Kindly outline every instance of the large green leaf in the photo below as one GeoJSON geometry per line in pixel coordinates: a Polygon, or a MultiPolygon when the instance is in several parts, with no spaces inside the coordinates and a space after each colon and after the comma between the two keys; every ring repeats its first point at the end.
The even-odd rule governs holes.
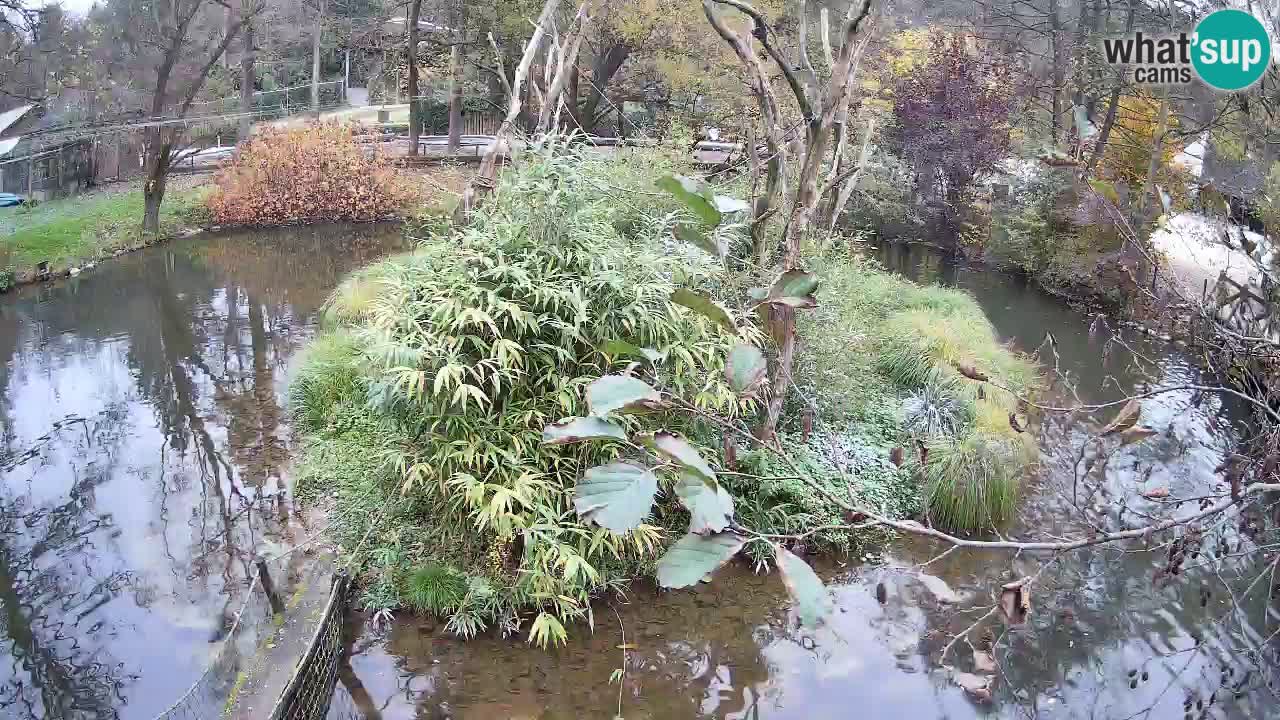
{"type": "Polygon", "coordinates": [[[662,587],[679,588],[690,587],[729,561],[745,545],[745,538],[732,532],[723,532],[711,535],[687,534],[674,544],[659,561],[657,567],[657,580],[662,587]]]}
{"type": "Polygon", "coordinates": [[[736,333],[737,329],[727,309],[722,305],[713,301],[707,296],[685,288],[681,288],[674,291],[670,297],[671,301],[695,311],[709,318],[731,333],[736,333]]]}
{"type": "Polygon", "coordinates": [[[661,178],[656,182],[657,187],[670,193],[684,204],[708,226],[715,227],[721,223],[722,217],[721,213],[715,206],[713,197],[706,184],[698,180],[679,175],[669,175],[661,178]]]}
{"type": "Polygon", "coordinates": [[[750,396],[754,394],[764,380],[767,368],[767,362],[761,350],[754,346],[746,343],[738,343],[732,348],[726,360],[725,375],[730,387],[736,392],[744,396],[750,396]]]}
{"type": "Polygon", "coordinates": [[[609,438],[623,440],[627,437],[625,430],[620,426],[597,417],[570,417],[544,427],[542,435],[542,443],[552,445],[565,444],[588,440],[609,438]]]}
{"type": "Polygon", "coordinates": [[[780,275],[770,287],[766,301],[773,304],[784,305],[795,308],[808,308],[815,307],[817,303],[813,295],[819,285],[816,275],[800,270],[788,270],[780,275]]]}
{"type": "Polygon", "coordinates": [[[713,470],[692,445],[682,438],[669,432],[662,431],[636,436],[639,442],[668,461],[676,463],[697,473],[710,480],[715,480],[716,476],[713,470]]]}
{"type": "Polygon", "coordinates": [[[725,249],[719,246],[713,236],[707,230],[689,223],[678,223],[672,227],[672,234],[678,240],[692,244],[710,254],[722,259],[726,256],[725,249]]]}
{"type": "Polygon", "coordinates": [[[592,415],[602,417],[612,412],[625,412],[653,408],[661,405],[661,397],[650,385],[636,378],[623,375],[609,375],[598,378],[589,385],[587,391],[587,401],[592,415]]]}
{"type": "Polygon", "coordinates": [[[640,524],[649,514],[657,488],[657,478],[649,469],[629,463],[612,463],[607,465],[593,467],[587,470],[575,489],[574,506],[581,520],[593,522],[617,534],[626,533],[640,524]]]}
{"type": "Polygon", "coordinates": [[[599,349],[608,355],[631,357],[657,365],[666,360],[666,353],[647,347],[641,347],[623,340],[613,339],[602,344],[599,349]]]}
{"type": "Polygon", "coordinates": [[[695,472],[683,471],[675,487],[675,492],[691,515],[689,532],[700,534],[721,532],[727,528],[732,520],[734,509],[733,500],[727,491],[716,482],[707,480],[695,472]]]}
{"type": "Polygon", "coordinates": [[[723,214],[728,214],[738,212],[745,212],[749,210],[750,206],[747,202],[733,196],[721,195],[714,195],[712,199],[713,204],[716,209],[723,214]]]}
{"type": "Polygon", "coordinates": [[[780,546],[775,546],[775,559],[785,586],[796,606],[799,617],[803,624],[811,626],[817,625],[831,613],[832,601],[823,583],[810,566],[797,556],[780,546]]]}

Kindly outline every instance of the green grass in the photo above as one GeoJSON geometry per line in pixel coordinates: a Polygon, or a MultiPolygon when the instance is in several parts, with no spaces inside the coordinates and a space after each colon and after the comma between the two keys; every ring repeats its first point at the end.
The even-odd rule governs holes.
{"type": "Polygon", "coordinates": [[[921,441],[931,448],[922,466],[917,451],[905,453],[934,523],[956,530],[987,529],[1009,517],[1016,500],[1021,475],[1036,455],[1031,433],[1017,433],[1007,418],[1018,409],[1017,395],[964,377],[957,367],[969,365],[1019,394],[1034,393],[1039,382],[1035,364],[1002,344],[974,298],[959,290],[916,284],[884,271],[869,260],[832,256],[819,259],[816,269],[822,277],[819,308],[799,316],[801,344],[796,379],[818,405],[821,424],[826,431],[856,434],[886,452],[890,447],[916,448],[921,441]]]}
{"type": "MultiPolygon", "coordinates": [[[[142,240],[143,196],[140,190],[79,196],[42,203],[32,208],[17,208],[0,211],[0,270],[10,266],[19,274],[32,271],[38,263],[48,261],[51,272],[57,272],[104,255],[142,240]]],[[[204,191],[169,191],[161,208],[161,236],[177,231],[203,201],[204,191]]]]}

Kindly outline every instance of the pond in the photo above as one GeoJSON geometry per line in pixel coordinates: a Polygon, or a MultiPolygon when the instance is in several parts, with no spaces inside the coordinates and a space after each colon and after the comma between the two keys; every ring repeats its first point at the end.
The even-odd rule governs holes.
{"type": "Polygon", "coordinates": [[[84,274],[0,297],[0,634],[0,718],[155,718],[204,672],[211,650],[243,601],[254,555],[307,538],[307,518],[293,515],[284,494],[288,484],[289,435],[285,396],[289,360],[313,333],[319,307],[342,275],[398,247],[403,237],[398,226],[300,229],[194,238],[116,258],[84,274]]]}
{"type": "MultiPolygon", "coordinates": [[[[288,498],[290,440],[285,398],[290,359],[315,330],[319,305],[343,274],[399,247],[399,229],[364,227],[289,230],[192,239],[122,257],[78,277],[23,290],[0,299],[0,610],[0,717],[152,719],[197,679],[247,589],[254,555],[303,541],[322,529],[294,511],[288,498]]],[[[349,662],[342,668],[334,716],[357,718],[633,718],[1012,717],[1263,717],[1277,702],[1268,687],[1276,660],[1268,638],[1280,624],[1257,591],[1236,604],[1220,578],[1239,588],[1255,577],[1248,565],[1190,569],[1173,583],[1154,580],[1166,553],[1133,547],[1097,549],[1058,559],[1039,577],[1028,624],[1001,632],[995,658],[1002,668],[989,706],[973,702],[938,666],[943,647],[987,611],[998,584],[1038,571],[1043,558],[956,552],[919,540],[900,539],[871,561],[829,562],[823,567],[839,606],[829,625],[815,632],[799,630],[777,577],[733,565],[693,591],[661,592],[637,582],[626,597],[596,604],[592,631],[576,627],[568,647],[546,653],[493,635],[462,643],[433,621],[402,617],[386,628],[352,615],[349,662]]],[[[1145,402],[1142,420],[1161,433],[1143,443],[1114,449],[1090,482],[1075,483],[1080,445],[1097,427],[1078,417],[1047,416],[1039,427],[1045,449],[1040,472],[1030,480],[1015,536],[1077,532],[1080,504],[1109,527],[1143,522],[1143,490],[1166,486],[1176,496],[1199,495],[1220,480],[1215,469],[1245,431],[1241,410],[1216,398],[1178,391],[1145,402]]],[[[1111,331],[1008,275],[955,268],[919,248],[884,250],[885,265],[921,281],[957,285],[973,292],[1005,340],[1028,352],[1055,338],[1040,358],[1067,376],[1049,395],[1092,402],[1114,400],[1135,387],[1176,386],[1197,378],[1195,367],[1175,348],[1111,331]]],[[[948,651],[947,664],[971,670],[972,650],[961,640],[948,651]]],[[[1214,542],[1251,543],[1233,527],[1209,529],[1214,542]]]]}
{"type": "MultiPolygon", "coordinates": [[[[340,675],[339,698],[344,717],[359,718],[706,718],[966,718],[970,717],[1123,718],[1264,717],[1278,702],[1268,686],[1277,659],[1264,638],[1280,626],[1262,591],[1236,604],[1217,573],[1236,586],[1254,579],[1250,565],[1190,568],[1172,582],[1156,581],[1167,550],[1143,551],[1139,544],[1080,552],[1054,561],[1036,582],[1028,623],[1005,631],[998,621],[989,625],[1001,635],[994,657],[1000,668],[991,704],[973,702],[939,665],[939,654],[956,636],[986,613],[1000,584],[1037,572],[1045,559],[998,553],[955,552],[938,559],[946,546],[903,537],[871,562],[827,563],[824,572],[838,604],[833,620],[817,631],[800,630],[777,575],[757,575],[745,566],[731,566],[692,591],[660,592],[645,583],[634,584],[628,596],[595,605],[592,631],[578,627],[567,647],[549,653],[529,648],[520,639],[486,636],[467,642],[456,640],[436,621],[404,618],[383,629],[357,614],[353,619],[350,664],[340,675]]],[[[1029,481],[1020,518],[1009,531],[1014,538],[1083,532],[1075,506],[1089,508],[1092,522],[1112,528],[1142,523],[1153,506],[1138,493],[1166,486],[1174,497],[1200,496],[1221,482],[1215,470],[1245,429],[1241,409],[1212,396],[1176,391],[1145,401],[1142,421],[1160,433],[1143,443],[1109,448],[1109,458],[1085,482],[1079,447],[1099,427],[1080,418],[1051,415],[1041,421],[1044,450],[1040,471],[1029,481]]],[[[949,265],[927,248],[888,247],[877,252],[884,265],[915,280],[963,287],[977,298],[1003,338],[1023,351],[1035,351],[1051,333],[1055,345],[1040,357],[1066,377],[1048,396],[1090,402],[1114,401],[1134,389],[1194,384],[1198,370],[1173,346],[1109,330],[1102,321],[1083,315],[1014,277],[949,265]]],[[[945,661],[959,670],[972,670],[973,648],[958,640],[945,661]]],[[[1250,542],[1233,528],[1209,528],[1207,544],[1250,542]]]]}

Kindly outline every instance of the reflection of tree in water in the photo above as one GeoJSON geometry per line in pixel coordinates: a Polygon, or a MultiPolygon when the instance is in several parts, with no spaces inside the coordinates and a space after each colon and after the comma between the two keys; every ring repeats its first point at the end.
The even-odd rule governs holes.
{"type": "MultiPolygon", "coordinates": [[[[114,718],[124,696],[124,688],[137,677],[94,641],[100,633],[112,633],[114,628],[106,627],[96,612],[133,580],[133,575],[101,557],[101,546],[113,533],[112,518],[95,513],[94,492],[110,475],[113,467],[90,466],[69,490],[63,503],[33,508],[29,498],[0,495],[0,616],[6,641],[0,654],[0,716],[49,719],[114,718]]],[[[116,447],[123,433],[119,406],[84,424],[62,432],[83,436],[82,442],[116,447]]],[[[16,477],[7,476],[5,485],[11,489],[16,477]]],[[[102,454],[108,464],[113,453],[102,454]]]]}
{"type": "MultiPolygon", "coordinates": [[[[91,413],[94,398],[107,393],[107,408],[74,428],[93,439],[82,442],[65,428],[22,468],[46,470],[35,496],[57,495],[46,507],[32,508],[30,498],[0,499],[0,637],[8,640],[0,663],[0,717],[115,717],[133,676],[109,656],[115,604],[127,583],[137,606],[145,608],[158,597],[181,612],[216,613],[209,601],[232,603],[262,532],[276,532],[279,526],[259,512],[259,490],[283,473],[286,422],[278,394],[287,358],[309,335],[305,325],[342,274],[386,251],[378,237],[356,241],[354,254],[321,233],[290,232],[231,236],[169,246],[122,257],[85,276],[22,290],[0,301],[0,454],[16,442],[31,446],[8,422],[18,392],[85,393],[91,413]],[[103,557],[104,544],[123,530],[133,539],[163,544],[160,567],[138,566],[135,578],[120,561],[103,557]],[[94,514],[93,490],[101,485],[108,492],[137,494],[136,522],[155,526],[116,528],[94,514]],[[134,423],[140,409],[156,421],[134,423]],[[157,447],[149,430],[153,424],[161,436],[157,447]],[[92,383],[89,388],[67,387],[72,381],[92,383]]],[[[18,473],[9,473],[4,482],[11,488],[18,473]]]]}

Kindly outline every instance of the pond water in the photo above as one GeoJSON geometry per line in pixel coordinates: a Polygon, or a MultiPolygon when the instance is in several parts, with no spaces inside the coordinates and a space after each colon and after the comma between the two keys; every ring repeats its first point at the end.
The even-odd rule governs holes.
{"type": "Polygon", "coordinates": [[[289,441],[285,394],[289,359],[313,333],[318,308],[340,277],[401,244],[399,227],[301,229],[195,238],[122,256],[75,278],[21,289],[0,299],[0,718],[152,718],[172,704],[206,668],[210,651],[243,599],[253,556],[306,537],[305,518],[292,516],[285,495],[289,441]]]}
{"type": "MultiPolygon", "coordinates": [[[[1140,544],[1083,551],[1054,561],[1035,584],[1029,621],[1006,631],[998,621],[985,625],[999,636],[994,655],[1000,669],[991,704],[975,703],[940,666],[939,656],[951,639],[988,611],[1000,584],[1037,572],[1046,558],[957,551],[932,562],[946,546],[904,537],[871,562],[828,563],[824,571],[839,606],[832,620],[818,631],[799,630],[780,580],[732,565],[692,591],[665,592],[637,583],[626,598],[596,604],[593,631],[576,627],[568,647],[546,653],[494,635],[459,642],[434,621],[401,617],[389,628],[375,628],[358,614],[353,619],[350,663],[339,676],[343,716],[357,718],[704,718],[967,718],[971,717],[1122,718],[1276,717],[1277,699],[1269,687],[1277,660],[1268,640],[1280,622],[1267,603],[1267,586],[1243,598],[1240,591],[1257,575],[1254,565],[1188,568],[1170,583],[1155,580],[1167,551],[1144,551],[1140,544]],[[626,668],[622,683],[610,683],[618,668],[626,668]]],[[[1241,409],[1212,396],[1177,391],[1144,402],[1143,421],[1160,435],[1122,449],[1111,443],[1102,457],[1080,463],[1079,447],[1098,426],[1078,417],[1048,416],[1039,422],[1044,448],[1040,471],[1029,480],[1021,516],[1008,532],[1016,538],[1082,532],[1080,505],[1095,525],[1110,528],[1143,523],[1154,505],[1139,493],[1166,486],[1174,497],[1197,497],[1222,488],[1215,469],[1245,430],[1241,409]],[[1095,470],[1078,484],[1073,478],[1091,461],[1095,470]]],[[[1052,333],[1057,347],[1041,357],[1065,376],[1049,397],[1106,403],[1132,390],[1195,383],[1198,371],[1175,347],[1117,333],[1013,277],[951,266],[927,249],[898,247],[878,251],[884,265],[916,280],[964,287],[978,299],[1004,340],[1032,352],[1052,333]]],[[[1240,517],[1232,514],[1228,526],[1207,528],[1206,546],[1252,542],[1234,529],[1240,517]]],[[[962,672],[974,669],[972,648],[960,640],[944,661],[962,672]]],[[[985,643],[980,631],[973,633],[974,646],[985,643]]]]}
{"type": "MultiPolygon", "coordinates": [[[[315,531],[287,502],[289,439],[284,399],[290,358],[314,332],[318,307],[342,274],[398,247],[397,228],[294,229],[189,240],[118,258],[82,276],[0,297],[0,647],[0,718],[152,718],[199,676],[232,611],[242,603],[255,553],[300,542],[315,531]]],[[[661,593],[637,583],[626,598],[597,604],[593,632],[578,626],[568,647],[546,653],[498,636],[458,642],[436,622],[405,617],[384,629],[352,616],[350,660],[339,673],[342,716],[357,718],[677,718],[972,717],[1274,717],[1269,669],[1278,666],[1267,638],[1280,624],[1257,591],[1233,603],[1220,578],[1237,588],[1251,580],[1250,566],[1190,569],[1174,583],[1152,578],[1165,555],[1134,546],[1081,552],[1053,563],[1036,585],[1028,624],[1001,633],[995,654],[1001,668],[991,705],[975,704],[938,666],[942,647],[989,608],[994,587],[1037,570],[1043,558],[956,552],[930,563],[944,548],[904,538],[871,562],[828,563],[823,569],[839,604],[831,623],[816,632],[799,631],[779,580],[734,565],[694,591],[661,593]],[[626,668],[622,683],[609,683],[616,668],[626,668]]],[[[1167,486],[1175,496],[1205,495],[1219,480],[1213,471],[1244,430],[1239,407],[1177,391],[1146,402],[1142,418],[1161,433],[1145,443],[1114,449],[1072,497],[1078,446],[1095,427],[1078,418],[1044,417],[1042,469],[1028,484],[1022,517],[1009,532],[1020,537],[1078,531],[1073,505],[1098,508],[1094,521],[1112,528],[1139,521],[1151,508],[1138,492],[1167,486]]],[[[1198,375],[1176,348],[1112,333],[1011,277],[950,267],[926,251],[894,249],[881,256],[889,267],[922,281],[958,285],[974,293],[1003,337],[1025,351],[1040,346],[1048,330],[1056,339],[1056,363],[1084,401],[1109,401],[1136,387],[1182,385],[1198,375]]],[[[972,650],[958,641],[945,663],[969,671],[972,650]]],[[[1227,542],[1251,542],[1230,517],[1227,542]]]]}

